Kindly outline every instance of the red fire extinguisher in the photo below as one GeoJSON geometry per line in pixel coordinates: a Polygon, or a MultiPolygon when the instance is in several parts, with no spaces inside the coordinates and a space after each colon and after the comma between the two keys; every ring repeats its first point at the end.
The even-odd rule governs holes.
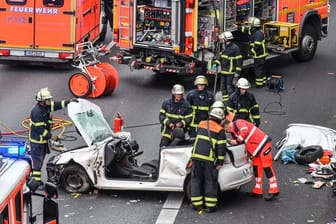
{"type": "Polygon", "coordinates": [[[117,115],[114,120],[114,132],[116,133],[122,131],[123,131],[124,119],[122,118],[120,113],[118,111],[117,115]]]}

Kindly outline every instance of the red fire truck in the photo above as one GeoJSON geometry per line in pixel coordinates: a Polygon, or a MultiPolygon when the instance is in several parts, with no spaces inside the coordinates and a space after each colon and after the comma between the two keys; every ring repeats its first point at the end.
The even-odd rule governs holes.
{"type": "Polygon", "coordinates": [[[29,177],[30,171],[31,160],[26,151],[26,145],[24,141],[0,140],[0,184],[1,188],[0,193],[0,224],[36,223],[37,219],[33,212],[37,208],[33,207],[33,197],[43,197],[43,223],[54,224],[59,223],[58,216],[58,203],[52,198],[56,198],[58,194],[56,186],[50,183],[44,183],[44,192],[39,192],[38,190],[39,184],[29,177]]]}
{"type": "Polygon", "coordinates": [[[211,62],[221,48],[217,36],[224,31],[232,31],[236,42],[240,46],[244,59],[243,67],[251,66],[253,61],[248,55],[248,37],[237,31],[237,25],[245,24],[250,16],[260,17],[269,52],[268,59],[291,53],[296,60],[301,62],[311,60],[315,55],[318,41],[327,36],[330,6],[328,0],[225,0],[221,1],[203,0],[115,0],[114,7],[114,40],[120,49],[119,53],[111,59],[121,64],[128,64],[131,69],[149,69],[157,73],[205,74],[213,72],[211,62]]]}

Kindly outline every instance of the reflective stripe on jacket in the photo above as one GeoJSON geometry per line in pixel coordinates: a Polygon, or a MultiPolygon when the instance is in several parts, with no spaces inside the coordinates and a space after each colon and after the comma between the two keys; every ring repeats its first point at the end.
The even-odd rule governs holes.
{"type": "Polygon", "coordinates": [[[250,49],[250,53],[252,54],[253,58],[265,58],[268,56],[268,52],[266,46],[265,38],[261,28],[254,28],[252,29],[248,26],[242,26],[237,28],[243,33],[245,33],[249,35],[250,37],[250,43],[249,41],[250,49]]]}
{"type": "Polygon", "coordinates": [[[189,102],[184,99],[183,99],[178,102],[176,102],[171,98],[164,101],[160,110],[159,116],[159,120],[161,124],[161,135],[171,139],[171,134],[172,130],[168,125],[171,123],[176,124],[179,122],[183,123],[182,124],[182,128],[186,129],[190,124],[192,119],[192,109],[189,103],[189,102]]]}
{"type": "Polygon", "coordinates": [[[226,136],[223,127],[215,121],[211,119],[207,120],[199,122],[198,129],[196,139],[193,148],[191,158],[204,161],[214,162],[217,158],[217,163],[222,165],[224,161],[224,155],[226,148],[226,136]]]}
{"type": "Polygon", "coordinates": [[[271,138],[260,129],[255,126],[251,123],[245,120],[239,119],[235,121],[234,120],[231,131],[233,131],[232,132],[240,143],[245,142],[246,148],[249,153],[253,156],[257,156],[267,143],[271,141],[271,138]]]}
{"type": "Polygon", "coordinates": [[[214,102],[214,96],[211,92],[207,90],[199,91],[196,89],[194,89],[187,93],[186,99],[190,104],[192,108],[193,114],[192,122],[191,122],[190,126],[196,128],[198,124],[201,120],[205,120],[208,119],[210,107],[214,102]]]}
{"type": "Polygon", "coordinates": [[[46,105],[42,105],[39,103],[36,104],[32,110],[30,116],[30,124],[29,141],[35,143],[39,144],[43,144],[47,143],[47,140],[51,138],[51,133],[52,119],[50,116],[50,112],[52,112],[63,108],[66,107],[69,102],[70,101],[64,100],[60,101],[51,101],[51,105],[50,106],[46,105]]]}
{"type": "Polygon", "coordinates": [[[250,39],[250,50],[252,54],[253,58],[266,58],[268,55],[266,44],[263,32],[262,33],[261,29],[257,29],[251,34],[250,39]]]}
{"type": "Polygon", "coordinates": [[[260,119],[261,117],[259,111],[259,107],[253,94],[247,92],[243,95],[240,95],[239,90],[238,90],[232,94],[227,102],[227,110],[235,114],[235,119],[243,119],[252,122],[256,123],[260,123],[260,119]]]}
{"type": "Polygon", "coordinates": [[[239,48],[238,45],[231,41],[231,43],[227,44],[224,50],[220,53],[220,57],[221,69],[220,73],[225,75],[226,74],[232,74],[236,73],[240,74],[242,70],[242,60],[243,58],[239,48]]]}

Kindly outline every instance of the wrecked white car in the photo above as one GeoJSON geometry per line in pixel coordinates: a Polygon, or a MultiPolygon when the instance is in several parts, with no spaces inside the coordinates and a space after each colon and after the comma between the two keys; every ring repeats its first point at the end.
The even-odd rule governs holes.
{"type": "MultiPolygon", "coordinates": [[[[137,157],[143,153],[136,141],[132,139],[130,132],[122,132],[114,133],[104,118],[103,114],[98,106],[84,99],[79,99],[79,103],[73,102],[68,105],[68,113],[78,131],[84,139],[87,145],[79,148],[69,149],[49,158],[47,165],[48,180],[62,187],[66,192],[77,192],[81,193],[86,192],[93,188],[99,189],[120,190],[142,190],[165,191],[182,191],[187,190],[190,186],[190,177],[186,170],[186,166],[191,155],[192,145],[182,146],[172,146],[161,149],[157,160],[152,160],[139,165],[137,163],[137,157]]],[[[222,191],[238,188],[252,180],[253,176],[251,165],[247,156],[244,145],[228,147],[231,155],[226,156],[225,163],[219,172],[218,182],[219,188],[222,191]]]]}
{"type": "Polygon", "coordinates": [[[293,123],[288,125],[288,128],[284,132],[283,137],[275,144],[279,151],[274,158],[276,161],[282,154],[282,161],[285,162],[283,157],[287,151],[292,150],[296,151],[295,154],[295,158],[292,160],[301,164],[308,164],[322,157],[323,152],[329,152],[328,154],[335,158],[336,142],[336,131],[330,128],[309,124],[293,123]]]}
{"type": "MultiPolygon", "coordinates": [[[[292,162],[304,165],[308,165],[310,168],[312,178],[313,177],[321,178],[327,181],[331,180],[332,191],[335,196],[336,194],[336,130],[326,127],[309,124],[293,123],[288,125],[288,127],[285,131],[283,137],[276,144],[276,146],[279,150],[274,159],[276,160],[281,156],[282,162],[286,164],[292,162]]],[[[318,180],[315,187],[313,184],[313,188],[320,188],[324,183],[318,180]]],[[[304,177],[302,181],[306,181],[304,177]]]]}

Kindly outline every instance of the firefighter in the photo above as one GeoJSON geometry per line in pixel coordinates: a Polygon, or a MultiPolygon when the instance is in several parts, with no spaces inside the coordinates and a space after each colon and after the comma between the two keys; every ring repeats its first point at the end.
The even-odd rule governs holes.
{"type": "Polygon", "coordinates": [[[31,174],[34,179],[42,185],[41,170],[46,153],[50,153],[48,142],[52,137],[51,129],[51,125],[52,119],[49,113],[66,107],[70,101],[77,101],[76,99],[57,101],[52,101],[52,96],[48,88],[41,88],[35,96],[36,104],[31,111],[30,118],[30,129],[29,136],[31,155],[33,161],[31,174]]]}
{"type": "Polygon", "coordinates": [[[183,95],[185,91],[183,86],[179,84],[175,84],[171,91],[172,97],[164,101],[160,110],[159,116],[159,120],[161,124],[161,136],[160,147],[167,146],[172,144],[174,138],[173,134],[173,130],[177,128],[180,130],[182,129],[184,133],[187,131],[192,120],[192,109],[188,101],[184,99],[183,95]]]}
{"type": "Polygon", "coordinates": [[[221,123],[224,117],[224,111],[220,108],[214,108],[210,111],[208,120],[204,120],[199,123],[195,142],[193,148],[191,157],[192,161],[191,174],[191,207],[197,211],[201,211],[204,207],[206,212],[214,212],[217,208],[217,186],[218,170],[222,167],[224,160],[224,155],[226,148],[226,135],[221,123]]]}
{"type": "Polygon", "coordinates": [[[234,89],[234,82],[240,75],[242,68],[242,56],[238,45],[233,42],[234,37],[231,32],[227,31],[219,35],[220,41],[224,42],[224,46],[222,51],[220,52],[219,59],[216,59],[215,62],[217,65],[221,65],[221,70],[219,73],[221,78],[220,81],[220,90],[222,93],[223,102],[226,102],[231,94],[233,93],[234,89]]]}
{"type": "Polygon", "coordinates": [[[265,86],[266,82],[265,61],[268,54],[264,35],[261,29],[261,22],[259,18],[254,17],[250,17],[248,21],[249,25],[248,27],[244,26],[239,27],[238,30],[249,35],[250,39],[249,43],[250,47],[250,53],[254,60],[254,65],[255,81],[256,87],[261,87],[265,86]]]}
{"type": "Polygon", "coordinates": [[[192,121],[190,125],[189,132],[190,137],[196,137],[196,132],[197,126],[201,120],[205,120],[208,119],[210,106],[212,105],[214,101],[214,97],[213,93],[206,89],[207,84],[208,86],[208,81],[206,77],[202,75],[200,75],[195,78],[194,83],[196,87],[196,88],[189,91],[186,96],[187,101],[189,102],[192,108],[193,114],[192,121]]]}
{"type": "Polygon", "coordinates": [[[212,104],[211,109],[215,108],[219,108],[223,109],[225,115],[225,119],[231,121],[233,121],[235,116],[236,115],[232,112],[228,111],[225,105],[222,101],[218,100],[216,101],[212,104]]]}
{"type": "Polygon", "coordinates": [[[252,165],[256,183],[252,191],[248,193],[248,195],[258,197],[263,197],[263,192],[262,185],[263,171],[268,179],[269,185],[268,194],[263,198],[267,201],[273,200],[279,193],[279,189],[278,187],[277,180],[272,164],[271,139],[268,135],[248,121],[241,119],[233,121],[224,121],[224,131],[231,133],[236,137],[228,141],[231,145],[235,145],[239,143],[245,143],[247,151],[252,159],[252,165]]]}
{"type": "Polygon", "coordinates": [[[237,83],[237,89],[230,97],[227,103],[227,107],[228,111],[233,112],[235,115],[235,119],[243,119],[254,123],[258,128],[260,124],[260,119],[261,119],[259,111],[259,106],[256,100],[254,95],[252,93],[248,92],[249,87],[250,89],[250,84],[247,79],[243,78],[240,78],[237,83]]]}

